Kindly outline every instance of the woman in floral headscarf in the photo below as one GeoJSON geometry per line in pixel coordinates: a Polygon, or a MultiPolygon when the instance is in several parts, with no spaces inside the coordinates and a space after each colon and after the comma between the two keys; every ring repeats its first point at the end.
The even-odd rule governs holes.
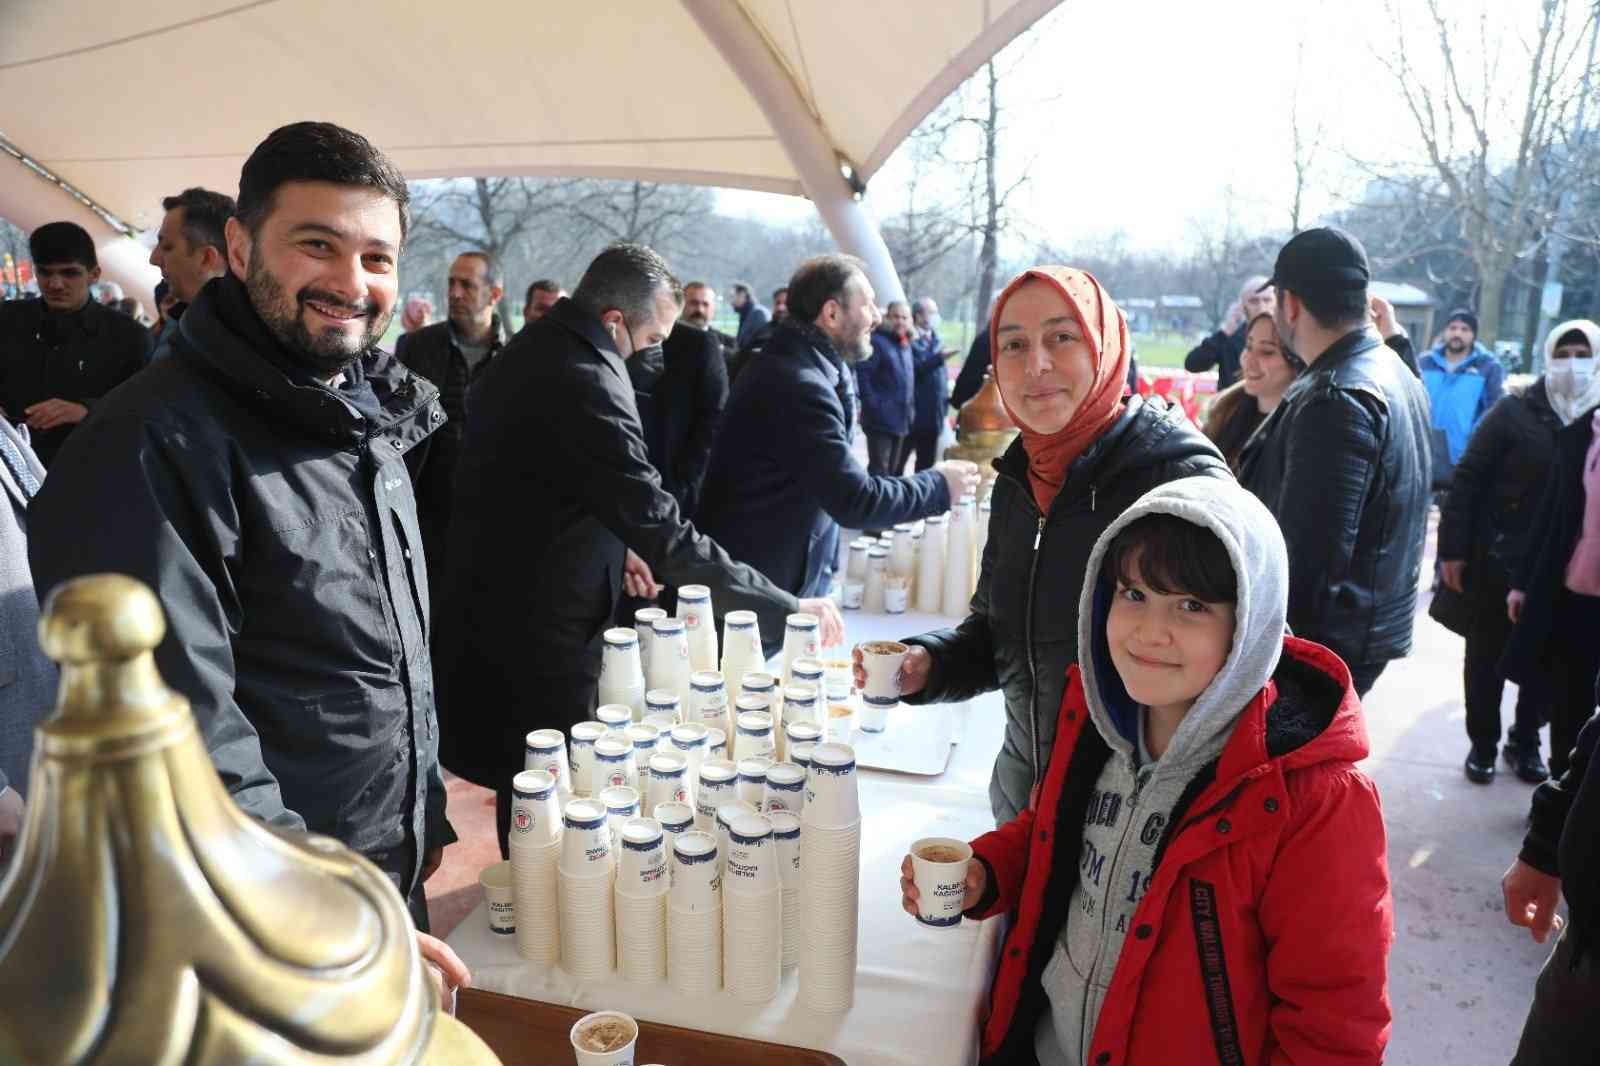
{"type": "Polygon", "coordinates": [[[1023,272],[1000,294],[990,326],[994,373],[1007,411],[1020,428],[1020,436],[998,462],[989,534],[969,615],[958,627],[913,637],[901,678],[908,703],[959,701],[999,687],[1005,694],[1008,722],[989,791],[996,818],[1003,823],[1022,809],[1049,756],[1068,667],[1077,656],[1078,599],[1090,551],[1101,533],[1123,510],[1155,485],[1195,475],[1232,476],[1216,449],[1178,409],[1124,394],[1130,348],[1126,319],[1102,285],[1084,270],[1048,265],[1023,272]]]}

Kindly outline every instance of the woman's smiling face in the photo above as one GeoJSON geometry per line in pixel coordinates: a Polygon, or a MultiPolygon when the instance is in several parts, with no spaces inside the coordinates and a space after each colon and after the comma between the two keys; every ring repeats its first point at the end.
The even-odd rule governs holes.
{"type": "Polygon", "coordinates": [[[1036,278],[1024,283],[1007,298],[1000,310],[995,340],[994,365],[997,383],[1013,414],[1034,433],[1049,434],[1064,429],[1095,383],[1096,356],[1074,309],[1056,286],[1036,278]]]}

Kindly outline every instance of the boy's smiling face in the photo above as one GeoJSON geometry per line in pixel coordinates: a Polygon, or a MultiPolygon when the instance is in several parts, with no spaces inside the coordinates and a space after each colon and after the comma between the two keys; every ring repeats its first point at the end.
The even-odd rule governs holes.
{"type": "Polygon", "coordinates": [[[1186,711],[1221,669],[1229,656],[1235,632],[1236,612],[1233,602],[1208,603],[1190,594],[1159,592],[1145,583],[1139,571],[1138,551],[1127,560],[1117,584],[1106,624],[1106,634],[1113,662],[1131,699],[1150,708],[1186,711]]]}

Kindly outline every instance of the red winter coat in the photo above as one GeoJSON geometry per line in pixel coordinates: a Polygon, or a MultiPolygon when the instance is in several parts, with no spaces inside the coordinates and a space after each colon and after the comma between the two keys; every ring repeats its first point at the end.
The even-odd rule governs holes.
{"type": "MultiPolygon", "coordinates": [[[[1375,785],[1352,765],[1368,753],[1367,737],[1348,669],[1332,651],[1308,641],[1285,637],[1284,654],[1274,676],[1245,710],[1218,761],[1192,779],[1168,821],[1148,890],[1136,909],[1095,1029],[1088,1066],[1295,1066],[1381,1064],[1390,1029],[1386,961],[1393,933],[1385,831],[1375,785]]],[[[1015,915],[994,982],[981,1043],[983,1064],[1033,1063],[1034,1030],[1048,1002],[1039,980],[1057,942],[1073,892],[1089,795],[1111,751],[1089,718],[1078,667],[1070,670],[1051,763],[1027,810],[971,845],[991,872],[986,896],[968,916],[1015,915]]]]}

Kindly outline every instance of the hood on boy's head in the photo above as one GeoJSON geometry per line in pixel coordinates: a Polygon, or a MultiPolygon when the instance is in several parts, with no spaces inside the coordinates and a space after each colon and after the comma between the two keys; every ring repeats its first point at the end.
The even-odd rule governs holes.
{"type": "Polygon", "coordinates": [[[1288,571],[1286,547],[1277,522],[1256,496],[1230,480],[1196,476],[1161,485],[1148,492],[1111,523],[1097,541],[1090,556],[1080,600],[1079,663],[1091,716],[1113,749],[1130,751],[1137,737],[1137,708],[1113,665],[1106,636],[1106,623],[1115,587],[1115,576],[1103,573],[1110,546],[1120,532],[1143,516],[1163,514],[1182,519],[1212,533],[1225,547],[1237,579],[1236,623],[1231,650],[1220,671],[1198,698],[1167,749],[1176,762],[1187,752],[1205,749],[1205,738],[1232,727],[1234,720],[1271,677],[1278,663],[1286,630],[1288,571]]]}

